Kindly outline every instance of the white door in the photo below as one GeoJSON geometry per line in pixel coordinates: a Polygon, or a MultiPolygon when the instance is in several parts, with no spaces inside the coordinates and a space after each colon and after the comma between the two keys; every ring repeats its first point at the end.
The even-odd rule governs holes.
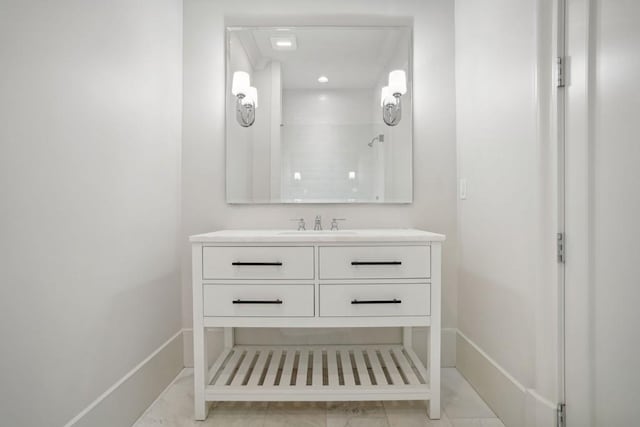
{"type": "Polygon", "coordinates": [[[566,256],[565,321],[565,393],[567,408],[567,425],[571,427],[627,427],[640,425],[640,246],[640,0],[567,0],[567,51],[570,67],[569,80],[566,89],[566,256]]]}

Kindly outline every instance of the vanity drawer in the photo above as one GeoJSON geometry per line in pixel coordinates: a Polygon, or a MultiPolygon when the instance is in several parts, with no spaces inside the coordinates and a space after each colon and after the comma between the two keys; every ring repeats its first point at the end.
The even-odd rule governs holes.
{"type": "Polygon", "coordinates": [[[251,317],[255,316],[270,317],[314,317],[314,285],[288,284],[265,285],[216,284],[203,286],[204,317],[251,317]]]}
{"type": "Polygon", "coordinates": [[[319,270],[320,279],[362,279],[395,278],[430,278],[430,246],[362,246],[354,247],[346,246],[342,247],[334,246],[320,247],[319,270]]]}
{"type": "Polygon", "coordinates": [[[314,278],[314,247],[229,247],[205,246],[202,253],[203,261],[202,279],[274,279],[297,280],[314,278]]]}
{"type": "Polygon", "coordinates": [[[430,316],[430,284],[423,283],[419,284],[325,284],[320,286],[320,316],[327,317],[346,316],[350,317],[367,316],[430,316]]]}

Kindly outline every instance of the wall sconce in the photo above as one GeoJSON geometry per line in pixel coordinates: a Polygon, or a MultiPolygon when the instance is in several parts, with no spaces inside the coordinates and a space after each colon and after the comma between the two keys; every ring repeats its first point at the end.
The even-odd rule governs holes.
{"type": "Polygon", "coordinates": [[[395,70],[389,73],[388,86],[383,87],[381,91],[381,102],[383,121],[389,126],[395,126],[400,122],[402,113],[401,102],[401,96],[405,94],[407,90],[406,79],[406,74],[404,70],[395,70]]]}
{"type": "Polygon", "coordinates": [[[237,71],[233,73],[232,88],[232,93],[236,98],[236,118],[239,124],[243,127],[250,127],[255,121],[255,110],[258,106],[257,88],[250,86],[250,77],[248,73],[241,71],[237,71]]]}

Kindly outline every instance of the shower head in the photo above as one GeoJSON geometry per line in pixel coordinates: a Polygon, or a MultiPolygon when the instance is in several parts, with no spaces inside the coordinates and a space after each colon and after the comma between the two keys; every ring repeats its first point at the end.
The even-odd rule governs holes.
{"type": "Polygon", "coordinates": [[[368,144],[369,147],[372,147],[374,143],[374,142],[378,141],[379,142],[384,142],[384,134],[379,134],[379,135],[373,138],[368,144]]]}

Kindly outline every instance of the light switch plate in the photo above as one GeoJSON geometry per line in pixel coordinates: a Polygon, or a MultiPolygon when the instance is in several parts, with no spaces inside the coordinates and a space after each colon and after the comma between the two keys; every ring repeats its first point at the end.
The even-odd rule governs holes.
{"type": "Polygon", "coordinates": [[[459,184],[459,196],[461,200],[466,200],[467,196],[467,183],[466,179],[460,179],[459,184]]]}

